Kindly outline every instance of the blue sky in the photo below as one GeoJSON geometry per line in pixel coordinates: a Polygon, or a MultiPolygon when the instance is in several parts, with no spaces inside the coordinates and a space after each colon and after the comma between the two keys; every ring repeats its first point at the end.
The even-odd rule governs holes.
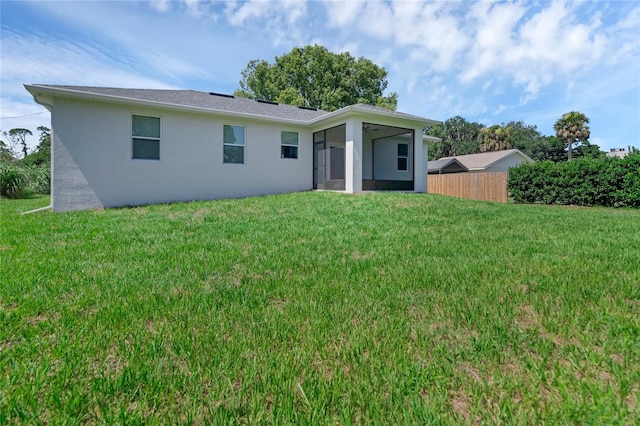
{"type": "Polygon", "coordinates": [[[389,90],[399,93],[398,110],[442,121],[456,115],[488,125],[517,120],[537,126],[542,133],[552,135],[554,121],[564,113],[576,109],[591,118],[591,141],[606,149],[640,145],[640,3],[633,1],[518,1],[514,2],[398,1],[162,1],[2,1],[1,5],[0,130],[25,127],[34,131],[38,125],[50,125],[50,116],[43,107],[35,104],[22,85],[26,83],[62,84],[149,88],[180,88],[231,93],[239,87],[240,73],[251,59],[273,59],[297,46],[318,43],[335,52],[349,51],[355,57],[365,56],[388,70],[389,90]]]}

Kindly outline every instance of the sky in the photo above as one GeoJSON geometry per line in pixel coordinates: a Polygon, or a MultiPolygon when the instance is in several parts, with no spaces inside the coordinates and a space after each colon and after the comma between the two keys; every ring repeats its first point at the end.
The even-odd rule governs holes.
{"type": "Polygon", "coordinates": [[[33,100],[23,85],[32,83],[137,88],[175,88],[231,93],[238,88],[241,72],[253,58],[271,61],[295,47],[319,43],[335,53],[349,51],[353,57],[366,57],[388,71],[388,92],[398,92],[398,111],[443,121],[457,115],[488,126],[517,120],[536,126],[544,135],[554,135],[553,123],[567,111],[581,111],[590,118],[591,141],[607,152],[610,148],[640,147],[640,1],[538,1],[480,2],[391,0],[387,1],[254,1],[153,0],[149,1],[0,1],[1,42],[0,49],[0,129],[29,128],[35,135],[28,141],[33,148],[37,143],[37,126],[50,126],[50,114],[33,100]]]}

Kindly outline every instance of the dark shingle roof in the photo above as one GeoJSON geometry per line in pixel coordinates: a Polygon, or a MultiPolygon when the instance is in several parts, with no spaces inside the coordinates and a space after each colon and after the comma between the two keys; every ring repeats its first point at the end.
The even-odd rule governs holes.
{"type": "Polygon", "coordinates": [[[502,159],[518,153],[524,157],[527,162],[534,162],[531,158],[517,149],[507,149],[509,150],[494,151],[472,154],[447,157],[444,157],[439,160],[445,160],[456,159],[470,170],[478,170],[487,168],[496,162],[502,159]]]}
{"type": "Polygon", "coordinates": [[[127,88],[118,88],[58,85],[37,85],[40,86],[68,90],[72,91],[106,96],[123,99],[131,99],[162,104],[201,108],[209,110],[252,115],[264,117],[306,122],[327,114],[327,111],[306,109],[288,105],[259,102],[255,100],[225,95],[218,95],[205,92],[190,90],[131,89],[127,88]]]}
{"type": "Polygon", "coordinates": [[[422,117],[365,104],[358,104],[345,107],[330,113],[326,111],[236,97],[220,94],[188,90],[142,89],[60,85],[49,85],[35,84],[24,86],[35,96],[39,90],[57,96],[82,97],[92,99],[98,97],[103,100],[112,102],[133,103],[169,108],[183,108],[189,110],[209,111],[221,114],[239,115],[264,119],[279,120],[299,124],[311,124],[326,119],[331,119],[344,113],[359,112],[396,118],[426,124],[439,122],[422,117]]]}

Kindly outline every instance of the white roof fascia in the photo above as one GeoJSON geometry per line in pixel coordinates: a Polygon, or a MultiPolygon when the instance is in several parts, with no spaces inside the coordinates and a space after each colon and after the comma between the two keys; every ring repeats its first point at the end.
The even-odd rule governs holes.
{"type": "Polygon", "coordinates": [[[408,114],[404,116],[399,115],[392,111],[388,112],[381,111],[359,106],[360,105],[351,105],[337,110],[313,119],[308,122],[310,124],[320,124],[324,121],[335,119],[339,119],[341,116],[348,117],[355,115],[372,116],[384,117],[396,121],[402,121],[406,123],[410,123],[419,124],[420,127],[424,127],[428,125],[442,124],[438,121],[429,119],[408,114]]]}
{"type": "Polygon", "coordinates": [[[68,89],[57,88],[24,84],[25,88],[34,96],[34,99],[37,103],[45,105],[38,101],[38,95],[43,94],[55,95],[92,101],[105,101],[115,103],[122,103],[130,105],[145,106],[153,108],[158,108],[190,112],[196,112],[231,117],[240,117],[263,121],[278,122],[305,126],[309,124],[309,121],[305,121],[279,118],[253,114],[190,106],[161,102],[151,101],[112,95],[90,93],[68,89]]]}
{"type": "Polygon", "coordinates": [[[443,139],[434,136],[423,134],[423,141],[436,142],[441,142],[442,140],[443,139]]]}

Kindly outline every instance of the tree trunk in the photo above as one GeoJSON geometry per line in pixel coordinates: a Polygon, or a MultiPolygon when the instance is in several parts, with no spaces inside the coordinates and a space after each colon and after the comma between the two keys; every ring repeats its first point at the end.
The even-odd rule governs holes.
{"type": "Polygon", "coordinates": [[[572,142],[570,141],[568,141],[568,161],[571,161],[572,159],[572,142]]]}

